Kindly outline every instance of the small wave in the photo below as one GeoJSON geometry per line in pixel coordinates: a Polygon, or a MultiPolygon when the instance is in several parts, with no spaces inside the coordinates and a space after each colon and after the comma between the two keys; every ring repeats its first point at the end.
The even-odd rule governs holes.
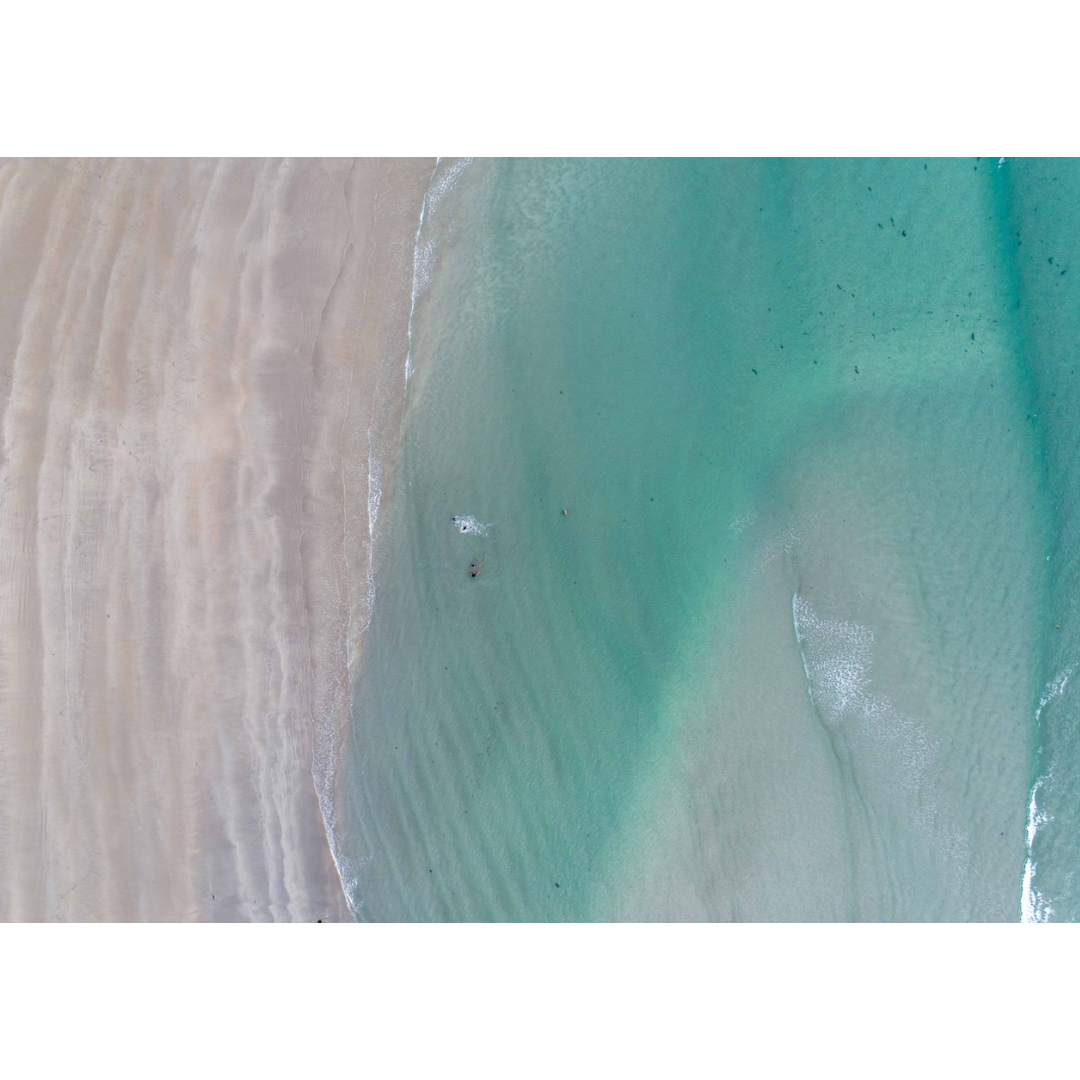
{"type": "Polygon", "coordinates": [[[382,496],[381,478],[382,468],[382,460],[376,453],[372,436],[369,430],[368,497],[367,501],[369,532],[369,541],[374,541],[377,518],[382,496]]]}
{"type": "Polygon", "coordinates": [[[483,536],[487,536],[490,525],[479,522],[476,518],[469,516],[455,516],[451,519],[456,531],[461,532],[459,533],[483,536]]]}
{"type": "Polygon", "coordinates": [[[446,168],[440,177],[439,172],[444,159],[439,156],[431,174],[421,206],[417,231],[415,236],[413,258],[413,277],[409,315],[407,325],[407,353],[405,363],[405,388],[412,373],[413,347],[413,329],[415,313],[418,301],[430,283],[433,272],[437,242],[435,238],[426,235],[432,213],[445,196],[456,184],[461,175],[472,162],[472,158],[459,159],[446,168]]]}
{"type": "Polygon", "coordinates": [[[1063,695],[1067,687],[1074,668],[1070,666],[1059,674],[1052,680],[1047,683],[1039,703],[1035,718],[1038,724],[1041,719],[1041,715],[1046,706],[1054,699],[1063,695]]]}
{"type": "MultiPolygon", "coordinates": [[[[1026,835],[1026,858],[1021,891],[1021,923],[1049,922],[1055,912],[1050,900],[1034,886],[1036,871],[1036,861],[1034,857],[1034,844],[1039,830],[1053,818],[1038,807],[1038,794],[1043,785],[1052,781],[1052,772],[1038,777],[1032,787],[1029,802],[1026,835]]],[[[1071,666],[1061,672],[1046,684],[1035,713],[1036,726],[1041,725],[1043,711],[1052,701],[1065,693],[1075,668],[1071,666]]],[[[1037,754],[1042,755],[1041,744],[1037,754]]]]}
{"type": "Polygon", "coordinates": [[[1027,854],[1022,882],[1021,903],[1021,923],[1049,922],[1054,913],[1053,906],[1043,893],[1034,887],[1036,864],[1033,853],[1034,840],[1039,829],[1050,820],[1049,815],[1039,810],[1037,799],[1039,790],[1049,778],[1041,775],[1032,787],[1029,804],[1026,837],[1027,854]]]}
{"type": "Polygon", "coordinates": [[[1021,904],[1021,923],[1042,923],[1051,921],[1054,912],[1054,908],[1041,892],[1034,888],[1033,882],[1035,871],[1035,864],[1033,859],[1029,857],[1026,861],[1023,880],[1021,904]]]}
{"type": "Polygon", "coordinates": [[[1026,838],[1028,855],[1031,856],[1034,840],[1038,829],[1049,820],[1048,815],[1039,811],[1037,807],[1037,795],[1040,788],[1047,780],[1047,776],[1041,776],[1033,786],[1030,797],[1026,838]]]}

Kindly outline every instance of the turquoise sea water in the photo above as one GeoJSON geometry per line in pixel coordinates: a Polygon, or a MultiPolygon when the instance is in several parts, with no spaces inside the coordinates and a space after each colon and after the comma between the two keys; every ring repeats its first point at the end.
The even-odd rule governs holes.
{"type": "Polygon", "coordinates": [[[339,774],[337,843],[353,870],[351,898],[362,920],[782,919],[786,920],[1071,919],[1080,914],[1076,705],[1068,675],[1079,659],[1080,485],[1073,477],[1080,398],[1076,364],[1080,170],[1074,162],[964,161],[474,161],[441,198],[423,241],[426,289],[417,299],[403,441],[380,509],[374,612],[357,683],[347,758],[339,774]]]}

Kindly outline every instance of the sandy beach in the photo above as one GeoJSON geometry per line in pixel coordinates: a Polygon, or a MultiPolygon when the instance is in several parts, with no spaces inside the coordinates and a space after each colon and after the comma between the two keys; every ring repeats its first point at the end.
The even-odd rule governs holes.
{"type": "Polygon", "coordinates": [[[374,427],[387,454],[400,416],[415,233],[432,161],[8,161],[0,166],[0,365],[4,436],[0,463],[0,920],[336,920],[350,917],[323,821],[332,811],[331,782],[370,600],[369,468],[374,427]]]}

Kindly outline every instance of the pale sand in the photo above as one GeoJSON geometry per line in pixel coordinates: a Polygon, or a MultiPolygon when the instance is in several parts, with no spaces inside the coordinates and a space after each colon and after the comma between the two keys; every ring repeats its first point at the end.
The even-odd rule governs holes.
{"type": "Polygon", "coordinates": [[[348,717],[350,683],[369,604],[368,430],[392,436],[400,409],[414,241],[431,161],[242,162],[120,161],[0,164],[0,395],[4,419],[0,471],[0,918],[7,920],[339,920],[349,915],[320,812],[335,746],[348,717]]]}

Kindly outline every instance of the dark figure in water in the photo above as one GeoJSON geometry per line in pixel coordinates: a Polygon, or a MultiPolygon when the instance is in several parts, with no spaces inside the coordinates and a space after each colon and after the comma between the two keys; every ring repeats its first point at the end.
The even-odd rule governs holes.
{"type": "Polygon", "coordinates": [[[470,577],[474,578],[478,576],[480,572],[480,568],[476,563],[470,565],[470,577]]]}

